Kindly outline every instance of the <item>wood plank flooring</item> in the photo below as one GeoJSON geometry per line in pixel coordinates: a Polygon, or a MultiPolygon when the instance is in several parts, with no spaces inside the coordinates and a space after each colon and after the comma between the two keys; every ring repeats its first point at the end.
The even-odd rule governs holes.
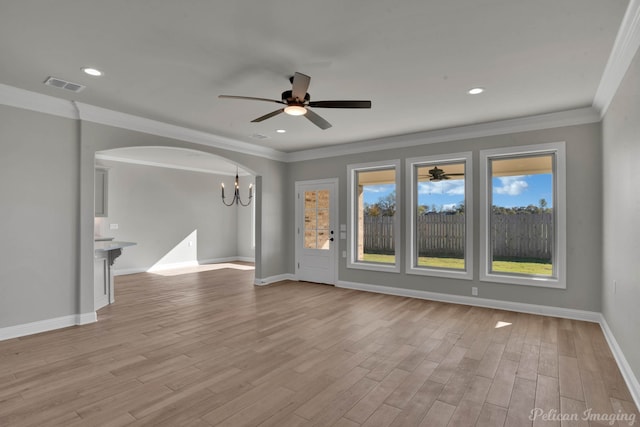
{"type": "MultiPolygon", "coordinates": [[[[99,311],[97,323],[0,342],[0,426],[346,426],[536,426],[609,425],[607,421],[582,421],[583,411],[592,408],[592,413],[632,415],[640,426],[640,417],[598,324],[354,291],[308,283],[284,282],[264,287],[253,287],[253,271],[242,263],[155,274],[148,273],[116,277],[116,303],[99,311]],[[578,414],[578,421],[529,419],[533,408],[556,414],[578,414]]],[[[629,425],[629,421],[617,421],[618,426],[629,425]]]]}

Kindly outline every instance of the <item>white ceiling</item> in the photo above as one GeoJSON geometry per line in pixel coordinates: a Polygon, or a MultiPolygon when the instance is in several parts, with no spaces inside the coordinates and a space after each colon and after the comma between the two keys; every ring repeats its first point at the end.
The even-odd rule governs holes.
{"type": "Polygon", "coordinates": [[[461,0],[457,1],[389,0],[259,1],[146,0],[72,1],[23,0],[2,2],[0,13],[0,83],[156,120],[287,152],[324,146],[591,106],[629,0],[461,0]],[[258,124],[249,121],[278,108],[275,104],[216,98],[220,93],[278,99],[281,92],[291,88],[287,78],[296,71],[311,75],[311,100],[371,99],[372,110],[314,109],[334,126],[324,132],[302,117],[281,115],[258,124]],[[49,75],[88,86],[77,94],[42,85],[49,75]],[[106,72],[102,78],[92,78],[80,72],[84,66],[94,66],[106,72]],[[487,92],[472,97],[465,92],[476,85],[484,87],[487,92]],[[252,139],[253,134],[264,134],[268,139],[252,139]],[[286,135],[274,133],[279,127],[287,130],[286,135]]]}

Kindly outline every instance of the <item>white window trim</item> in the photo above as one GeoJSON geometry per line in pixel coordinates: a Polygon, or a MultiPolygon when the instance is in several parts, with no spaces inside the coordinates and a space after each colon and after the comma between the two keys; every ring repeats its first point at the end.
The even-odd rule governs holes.
{"type": "Polygon", "coordinates": [[[459,153],[410,158],[406,158],[406,168],[407,198],[409,202],[406,217],[407,236],[406,241],[406,273],[410,274],[451,278],[473,280],[473,220],[472,151],[459,153]],[[449,163],[456,162],[465,164],[465,270],[460,270],[440,268],[419,267],[415,265],[416,255],[415,234],[417,194],[417,180],[414,180],[415,165],[436,165],[444,162],[449,163]]]}
{"type": "Polygon", "coordinates": [[[347,165],[347,179],[348,223],[347,246],[348,247],[347,268],[400,273],[401,261],[401,238],[400,240],[401,229],[400,218],[402,214],[401,188],[400,185],[401,163],[399,159],[385,161],[356,164],[347,165]],[[395,265],[388,264],[369,263],[356,260],[357,242],[357,229],[355,217],[357,191],[356,190],[356,172],[371,171],[395,168],[396,204],[396,213],[394,216],[394,228],[395,236],[394,240],[395,254],[395,265]]]}
{"type": "Polygon", "coordinates": [[[485,150],[480,150],[480,170],[481,174],[480,187],[480,281],[552,288],[566,289],[566,161],[565,142],[550,143],[485,150]],[[554,179],[555,189],[553,203],[555,227],[553,264],[555,269],[555,276],[549,277],[496,273],[490,272],[489,264],[491,259],[489,232],[489,206],[491,198],[489,192],[491,188],[491,177],[489,173],[488,161],[493,159],[506,158],[521,155],[538,155],[555,153],[555,164],[554,179]]]}

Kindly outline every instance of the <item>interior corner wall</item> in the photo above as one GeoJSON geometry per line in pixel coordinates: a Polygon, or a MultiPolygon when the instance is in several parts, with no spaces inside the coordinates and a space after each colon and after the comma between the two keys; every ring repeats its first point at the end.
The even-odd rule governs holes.
{"type": "Polygon", "coordinates": [[[603,119],[602,131],[603,147],[603,186],[604,190],[603,211],[603,260],[602,309],[603,315],[636,377],[640,379],[640,311],[638,307],[640,300],[640,175],[639,171],[640,155],[640,52],[637,53],[603,119]]]}
{"type": "MultiPolygon", "coordinates": [[[[257,197],[255,197],[255,179],[251,176],[240,176],[240,185],[241,197],[245,204],[248,197],[248,186],[252,183],[254,190],[254,199],[249,206],[239,206],[236,208],[237,216],[237,226],[236,230],[237,240],[237,250],[236,255],[241,258],[246,259],[255,259],[255,241],[254,237],[255,227],[255,204],[257,197]]],[[[217,200],[219,200],[219,193],[216,193],[217,200]]],[[[220,192],[219,186],[215,189],[220,192]]],[[[232,188],[230,184],[226,188],[232,188]]],[[[230,179],[230,183],[234,181],[230,179]]]]}
{"type": "MultiPolygon", "coordinates": [[[[378,272],[346,268],[346,258],[339,259],[338,279],[342,281],[456,295],[471,296],[471,286],[478,287],[480,297],[495,300],[600,312],[601,304],[602,213],[600,208],[602,201],[601,127],[599,123],[588,124],[471,139],[419,145],[419,136],[414,140],[415,146],[292,163],[290,167],[289,193],[293,194],[296,181],[332,178],[339,177],[339,224],[347,224],[347,165],[352,164],[397,159],[402,159],[400,172],[403,200],[407,200],[404,164],[405,158],[472,151],[473,155],[473,213],[473,264],[475,268],[473,280],[467,280],[411,275],[405,273],[404,263],[406,235],[406,225],[402,220],[400,257],[401,273],[378,272]],[[566,141],[567,186],[567,289],[558,289],[513,285],[479,281],[479,183],[480,169],[478,164],[480,150],[553,142],[566,141]]],[[[346,240],[340,239],[338,253],[346,249],[346,240]]],[[[289,209],[293,209],[293,201],[289,201],[289,209]]],[[[291,247],[296,236],[291,236],[291,247]]]]}
{"type": "Polygon", "coordinates": [[[73,315],[77,313],[78,267],[78,236],[79,138],[77,121],[16,108],[0,105],[0,219],[0,234],[2,241],[0,248],[0,328],[73,315]]]}
{"type": "Polygon", "coordinates": [[[240,214],[241,209],[250,209],[236,206],[225,207],[220,200],[220,183],[225,182],[227,188],[233,188],[233,177],[185,170],[101,160],[100,164],[107,168],[109,183],[108,190],[109,208],[108,217],[98,220],[103,223],[102,235],[112,237],[116,240],[137,242],[136,246],[125,249],[114,266],[116,274],[146,271],[151,268],[169,267],[191,262],[205,262],[238,256],[238,228],[250,226],[250,218],[240,214]],[[111,230],[110,224],[117,224],[119,229],[111,230]]]}

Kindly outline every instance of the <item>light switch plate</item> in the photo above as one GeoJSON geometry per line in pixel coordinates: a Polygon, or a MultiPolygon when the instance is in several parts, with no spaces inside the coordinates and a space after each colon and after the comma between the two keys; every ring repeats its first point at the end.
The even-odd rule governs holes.
{"type": "Polygon", "coordinates": [[[110,230],[116,230],[120,227],[119,226],[118,224],[110,224],[110,230]]]}

